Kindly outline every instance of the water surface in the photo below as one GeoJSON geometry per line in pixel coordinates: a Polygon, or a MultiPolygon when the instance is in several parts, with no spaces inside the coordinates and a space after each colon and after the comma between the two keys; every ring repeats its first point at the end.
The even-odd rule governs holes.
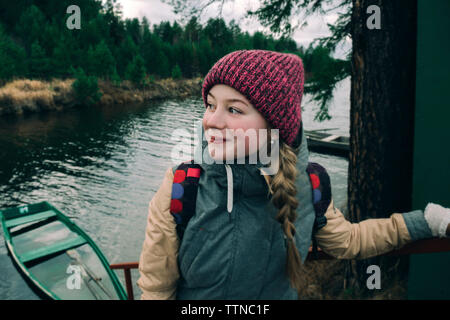
{"type": "MultiPolygon", "coordinates": [[[[144,236],[148,203],[159,187],[166,169],[171,165],[171,150],[177,142],[171,140],[172,131],[179,128],[186,128],[189,132],[193,132],[195,122],[202,117],[204,109],[201,99],[187,99],[154,102],[133,106],[121,106],[105,108],[85,108],[58,113],[38,114],[20,117],[0,118],[0,208],[29,204],[46,200],[70,217],[94,240],[111,263],[138,261],[144,236]]],[[[330,110],[333,119],[322,123],[313,122],[316,107],[305,96],[303,118],[305,129],[338,128],[329,132],[348,135],[349,126],[348,79],[338,88],[330,110]]],[[[37,299],[18,273],[7,254],[2,231],[0,231],[0,299],[37,299]]],[[[330,174],[335,205],[339,207],[345,205],[348,161],[337,157],[312,153],[309,160],[322,164],[330,174]]],[[[138,272],[133,272],[133,281],[137,280],[138,272]]],[[[135,286],[136,297],[140,294],[135,286]]]]}

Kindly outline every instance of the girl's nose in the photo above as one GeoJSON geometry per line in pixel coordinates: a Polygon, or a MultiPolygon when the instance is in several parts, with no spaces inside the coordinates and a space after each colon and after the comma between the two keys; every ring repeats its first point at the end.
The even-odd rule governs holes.
{"type": "Polygon", "coordinates": [[[226,117],[225,113],[220,109],[222,108],[215,108],[217,109],[213,112],[209,112],[205,113],[205,123],[208,128],[226,129],[226,117]]]}

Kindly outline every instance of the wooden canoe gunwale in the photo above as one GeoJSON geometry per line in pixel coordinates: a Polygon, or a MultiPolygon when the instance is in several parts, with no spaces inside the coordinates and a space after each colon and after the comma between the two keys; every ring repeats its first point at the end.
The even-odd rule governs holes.
{"type": "MultiPolygon", "coordinates": [[[[99,259],[102,265],[105,269],[112,283],[118,298],[122,300],[127,299],[127,295],[121,283],[114,272],[109,266],[109,263],[95,243],[86,233],[56,208],[46,201],[34,204],[0,210],[0,216],[6,244],[12,258],[15,263],[27,278],[40,290],[51,299],[60,300],[61,298],[52,292],[35,277],[30,271],[27,266],[35,260],[44,259],[48,256],[51,256],[72,248],[86,244],[90,246],[99,259]],[[67,228],[85,240],[82,244],[80,239],[78,244],[73,246],[62,247],[61,250],[57,250],[56,246],[48,252],[48,255],[43,254],[31,259],[24,261],[17,252],[14,247],[12,240],[10,229],[17,226],[8,227],[7,221],[21,217],[30,216],[39,212],[49,210],[53,210],[56,214],[41,220],[32,220],[38,223],[48,220],[57,220],[64,224],[67,228]],[[23,213],[23,208],[27,209],[25,213],[23,213]]],[[[21,232],[20,229],[11,233],[21,232]]]]}
{"type": "Polygon", "coordinates": [[[349,138],[344,136],[333,135],[331,134],[313,131],[306,131],[306,129],[304,133],[306,136],[309,150],[315,152],[319,153],[330,154],[342,157],[348,158],[350,149],[349,146],[349,138]]]}

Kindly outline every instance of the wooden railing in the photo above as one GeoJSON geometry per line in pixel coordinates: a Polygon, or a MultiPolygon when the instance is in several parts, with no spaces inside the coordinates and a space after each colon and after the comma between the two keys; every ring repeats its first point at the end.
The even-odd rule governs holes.
{"type": "MultiPolygon", "coordinates": [[[[428,253],[445,252],[450,251],[450,238],[440,239],[436,238],[420,240],[406,245],[400,249],[392,251],[383,255],[384,256],[393,256],[428,253]]],[[[111,269],[123,269],[125,278],[126,288],[129,300],[133,300],[134,298],[131,275],[131,269],[136,269],[140,266],[138,262],[125,262],[127,263],[110,264],[111,269]]],[[[327,260],[334,260],[335,258],[325,253],[319,248],[317,253],[313,254],[311,247],[306,261],[327,260]]]]}
{"type": "Polygon", "coordinates": [[[125,263],[111,264],[110,267],[112,269],[122,269],[124,270],[124,274],[128,299],[129,300],[134,300],[133,285],[132,287],[131,269],[136,269],[140,266],[138,262],[127,262],[125,263]]]}

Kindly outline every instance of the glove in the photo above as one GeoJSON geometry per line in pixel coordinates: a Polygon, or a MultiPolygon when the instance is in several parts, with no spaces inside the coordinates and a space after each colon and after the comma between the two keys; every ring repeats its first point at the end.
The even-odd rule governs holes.
{"type": "Polygon", "coordinates": [[[442,238],[446,236],[446,232],[447,228],[450,223],[450,208],[445,208],[437,204],[432,203],[428,203],[425,209],[424,213],[424,217],[431,230],[433,236],[442,238]]]}

